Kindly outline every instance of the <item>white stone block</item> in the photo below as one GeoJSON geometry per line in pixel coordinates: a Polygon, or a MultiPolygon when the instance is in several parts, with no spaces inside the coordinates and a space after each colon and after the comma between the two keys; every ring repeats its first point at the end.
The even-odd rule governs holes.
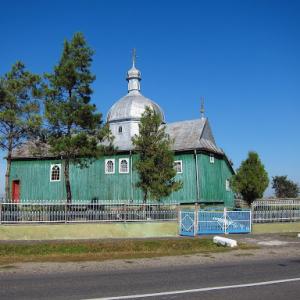
{"type": "Polygon", "coordinates": [[[223,245],[224,246],[233,247],[237,247],[237,241],[232,239],[227,238],[218,236],[216,236],[213,238],[213,242],[217,244],[223,245]]]}

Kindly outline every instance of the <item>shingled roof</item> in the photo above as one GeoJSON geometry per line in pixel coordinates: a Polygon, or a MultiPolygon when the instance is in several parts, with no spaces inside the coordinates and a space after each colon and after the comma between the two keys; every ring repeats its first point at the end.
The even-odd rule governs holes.
{"type": "MultiPolygon", "coordinates": [[[[202,118],[200,119],[190,120],[177,122],[166,124],[166,131],[170,136],[170,138],[174,140],[174,144],[172,146],[172,150],[177,151],[184,151],[198,149],[220,154],[225,154],[216,144],[207,118],[202,118]]],[[[53,157],[49,150],[49,146],[43,143],[41,143],[29,142],[14,150],[12,155],[14,159],[29,158],[49,158],[53,157]]],[[[116,147],[118,151],[128,151],[133,150],[133,146],[130,140],[130,144],[121,144],[115,143],[114,147],[116,147]]]]}
{"type": "Polygon", "coordinates": [[[203,118],[199,119],[177,122],[171,123],[166,126],[166,131],[174,141],[173,148],[174,151],[178,151],[200,149],[205,150],[216,153],[224,154],[222,150],[216,145],[208,120],[209,119],[203,118]]]}

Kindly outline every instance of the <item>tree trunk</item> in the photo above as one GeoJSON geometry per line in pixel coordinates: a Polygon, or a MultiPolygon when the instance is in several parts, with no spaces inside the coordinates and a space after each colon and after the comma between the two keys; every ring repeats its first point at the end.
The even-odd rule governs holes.
{"type": "Polygon", "coordinates": [[[64,166],[64,171],[65,183],[67,199],[67,203],[71,203],[72,201],[72,197],[70,181],[69,174],[69,159],[65,159],[64,166]]]}
{"type": "Polygon", "coordinates": [[[11,166],[12,150],[12,140],[10,139],[9,138],[8,145],[7,160],[7,164],[5,176],[5,199],[6,201],[10,200],[11,196],[10,191],[10,181],[9,183],[10,177],[11,166]]]}
{"type": "Polygon", "coordinates": [[[10,184],[9,180],[10,178],[11,162],[11,151],[12,150],[8,151],[7,160],[7,164],[5,176],[5,200],[7,201],[11,198],[10,189],[10,184]]]}
{"type": "Polygon", "coordinates": [[[148,191],[145,191],[144,193],[143,204],[146,204],[148,196],[148,191]]]}

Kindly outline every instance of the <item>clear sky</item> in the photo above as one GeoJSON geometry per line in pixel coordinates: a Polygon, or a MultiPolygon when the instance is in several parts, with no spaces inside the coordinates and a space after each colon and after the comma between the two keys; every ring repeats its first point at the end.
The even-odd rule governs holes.
{"type": "MultiPolygon", "coordinates": [[[[300,183],[300,1],[268,1],[262,0],[254,1],[191,1],[187,0],[175,1],[136,1],[62,0],[58,1],[0,0],[1,7],[0,28],[0,75],[8,71],[15,60],[22,60],[31,71],[41,74],[52,70],[60,56],[64,39],[70,39],[76,31],[83,32],[90,46],[95,50],[93,70],[97,77],[94,86],[93,101],[105,116],[111,105],[128,91],[124,75],[131,65],[131,48],[136,47],[138,56],[137,65],[142,72],[142,93],[155,101],[163,108],[168,122],[200,118],[200,97],[204,95],[206,115],[209,119],[218,145],[224,149],[237,168],[250,149],[258,152],[270,176],[285,175],[300,183]]],[[[5,160],[1,164],[0,194],[3,190],[5,160]]]]}

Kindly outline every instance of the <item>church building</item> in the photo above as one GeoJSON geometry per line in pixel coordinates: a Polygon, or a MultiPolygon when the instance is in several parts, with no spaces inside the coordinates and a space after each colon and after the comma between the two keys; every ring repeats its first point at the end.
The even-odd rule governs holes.
{"type": "MultiPolygon", "coordinates": [[[[164,112],[159,105],[141,93],[141,72],[135,67],[135,59],[133,59],[133,65],[127,73],[128,93],[112,105],[107,115],[107,121],[114,136],[114,145],[117,150],[114,155],[102,157],[91,164],[88,168],[80,169],[74,165],[70,165],[70,176],[73,201],[105,201],[130,202],[134,203],[142,202],[143,196],[141,190],[135,186],[139,176],[133,166],[138,157],[133,152],[132,137],[139,132],[139,123],[146,106],[150,107],[158,113],[165,124],[164,112]]],[[[166,131],[174,141],[173,148],[175,155],[174,167],[177,173],[175,178],[183,182],[183,188],[173,193],[166,199],[160,199],[164,202],[181,203],[199,203],[205,205],[224,205],[228,207],[234,207],[234,196],[230,188],[229,181],[234,172],[231,164],[224,152],[216,143],[208,119],[204,117],[203,109],[200,119],[182,121],[166,124],[166,131]]],[[[64,179],[62,169],[62,161],[45,150],[38,156],[32,154],[30,145],[26,144],[14,151],[10,179],[12,198],[14,202],[23,201],[37,202],[46,201],[65,201],[66,197],[64,179]]]]}

